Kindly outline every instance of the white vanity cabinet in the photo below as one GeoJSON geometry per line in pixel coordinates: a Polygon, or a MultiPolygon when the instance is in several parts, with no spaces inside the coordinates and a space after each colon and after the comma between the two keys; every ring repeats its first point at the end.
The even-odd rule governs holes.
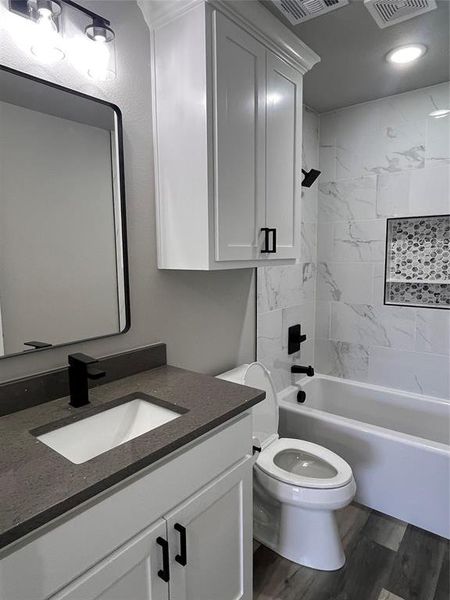
{"type": "Polygon", "coordinates": [[[152,31],[152,65],[153,111],[159,268],[169,269],[224,269],[262,266],[273,262],[288,263],[299,259],[302,125],[302,75],[320,59],[263,7],[256,2],[210,1],[166,3],[166,8],[153,8],[153,2],[138,2],[152,31]]]}
{"type": "Polygon", "coordinates": [[[246,413],[174,453],[148,472],[126,481],[117,488],[102,495],[99,499],[83,505],[76,514],[70,514],[17,547],[4,551],[0,558],[0,600],[170,600],[252,600],[252,492],[251,417],[246,413]]]}

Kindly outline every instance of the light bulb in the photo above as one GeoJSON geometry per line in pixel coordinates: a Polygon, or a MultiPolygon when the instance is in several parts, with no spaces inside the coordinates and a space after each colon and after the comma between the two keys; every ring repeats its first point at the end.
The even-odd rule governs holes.
{"type": "Polygon", "coordinates": [[[61,47],[62,42],[58,33],[57,27],[52,15],[51,11],[46,8],[41,8],[38,12],[39,16],[36,22],[35,35],[31,48],[31,52],[41,61],[48,64],[57,62],[63,59],[65,55],[61,47]]]}

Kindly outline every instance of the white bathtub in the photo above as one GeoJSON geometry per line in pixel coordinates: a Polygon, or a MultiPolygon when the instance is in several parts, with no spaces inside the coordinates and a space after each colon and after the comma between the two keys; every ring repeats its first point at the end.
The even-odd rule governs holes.
{"type": "Polygon", "coordinates": [[[291,386],[279,394],[280,418],[280,434],[284,436],[316,442],[336,452],[351,465],[357,484],[357,501],[365,505],[450,539],[450,404],[448,400],[401,392],[397,390],[321,375],[301,380],[300,386],[306,393],[306,400],[302,405],[297,402],[298,387],[291,386]]]}

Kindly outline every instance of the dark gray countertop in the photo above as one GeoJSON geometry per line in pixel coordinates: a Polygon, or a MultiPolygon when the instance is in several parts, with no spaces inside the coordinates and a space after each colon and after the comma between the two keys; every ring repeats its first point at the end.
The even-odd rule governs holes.
{"type": "Polygon", "coordinates": [[[264,398],[264,392],[207,376],[169,366],[164,366],[111,382],[90,390],[91,406],[80,408],[69,407],[68,398],[62,398],[5,416],[0,418],[0,548],[5,546],[156,461],[256,404],[264,398]],[[83,413],[87,416],[97,407],[136,392],[141,392],[188,410],[181,417],[79,465],[74,464],[41,442],[30,432],[65,418],[76,419],[83,413]]]}

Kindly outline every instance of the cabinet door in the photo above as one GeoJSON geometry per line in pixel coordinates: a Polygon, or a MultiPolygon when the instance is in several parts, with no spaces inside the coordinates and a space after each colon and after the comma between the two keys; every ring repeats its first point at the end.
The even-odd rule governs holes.
{"type": "Polygon", "coordinates": [[[265,124],[265,49],[260,43],[219,13],[215,11],[213,18],[214,50],[213,54],[214,88],[214,186],[215,254],[217,261],[234,260],[252,260],[260,258],[260,230],[264,225],[264,186],[265,124]]]}
{"type": "MultiPolygon", "coordinates": [[[[55,595],[50,600],[169,600],[169,584],[159,577],[158,571],[162,569],[162,548],[155,542],[159,536],[166,540],[166,521],[160,520],[127,543],[55,595]]],[[[74,549],[67,548],[68,558],[74,549]]]]}
{"type": "Polygon", "coordinates": [[[301,181],[302,89],[302,75],[271,52],[267,52],[267,104],[266,155],[266,227],[276,229],[276,253],[264,255],[269,259],[297,258],[299,253],[300,229],[301,181]]]}
{"type": "Polygon", "coordinates": [[[167,516],[168,535],[170,541],[171,567],[170,600],[251,600],[252,596],[252,466],[251,459],[246,459],[222,476],[167,516]],[[185,530],[186,553],[182,550],[185,530]],[[186,557],[185,566],[176,561],[186,557]]]}

